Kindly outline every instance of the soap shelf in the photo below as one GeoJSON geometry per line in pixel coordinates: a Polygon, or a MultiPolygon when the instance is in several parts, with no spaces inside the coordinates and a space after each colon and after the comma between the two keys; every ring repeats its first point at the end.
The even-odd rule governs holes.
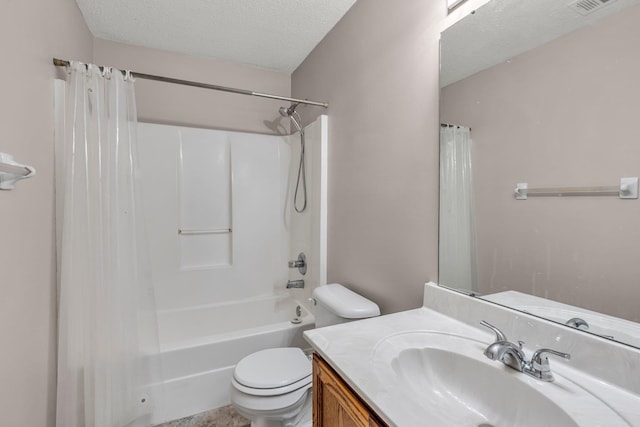
{"type": "Polygon", "coordinates": [[[36,175],[36,171],[33,167],[17,163],[14,159],[12,155],[0,152],[0,190],[12,190],[15,186],[16,182],[23,179],[30,178],[36,175]]]}

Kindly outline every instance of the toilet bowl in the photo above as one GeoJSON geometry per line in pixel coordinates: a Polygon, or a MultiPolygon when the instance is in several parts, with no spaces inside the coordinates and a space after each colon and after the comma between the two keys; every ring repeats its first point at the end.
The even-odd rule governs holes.
{"type": "Polygon", "coordinates": [[[258,427],[305,426],[305,421],[311,422],[311,401],[312,369],[311,362],[300,348],[273,348],[254,353],[241,360],[236,366],[232,379],[231,394],[231,401],[238,412],[246,418],[253,421],[252,426],[258,427]]]}
{"type": "MultiPolygon", "coordinates": [[[[252,427],[312,427],[312,363],[300,348],[275,348],[259,351],[244,358],[236,365],[232,379],[230,396],[232,404],[241,415],[252,421],[252,427]]],[[[316,328],[380,315],[379,307],[371,301],[338,284],[319,286],[312,295],[316,305],[316,328]]]]}

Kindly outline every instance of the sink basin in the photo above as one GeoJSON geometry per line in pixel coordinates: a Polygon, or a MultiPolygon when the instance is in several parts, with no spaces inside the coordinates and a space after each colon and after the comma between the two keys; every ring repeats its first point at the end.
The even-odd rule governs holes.
{"type": "Polygon", "coordinates": [[[484,357],[483,351],[487,343],[456,335],[427,331],[399,334],[388,337],[378,343],[372,357],[379,380],[400,385],[399,389],[393,390],[396,400],[402,402],[398,410],[406,415],[402,426],[436,425],[441,426],[561,426],[565,427],[592,425],[625,426],[629,424],[600,400],[580,387],[556,373],[556,381],[548,383],[537,380],[484,357]]]}
{"type": "Polygon", "coordinates": [[[539,392],[520,381],[515,380],[512,374],[460,354],[434,348],[404,349],[392,362],[392,366],[412,393],[433,404],[443,418],[455,414],[457,425],[511,426],[538,425],[556,425],[570,427],[578,425],[558,406],[539,392]],[[417,371],[423,374],[416,375],[417,371]]]}

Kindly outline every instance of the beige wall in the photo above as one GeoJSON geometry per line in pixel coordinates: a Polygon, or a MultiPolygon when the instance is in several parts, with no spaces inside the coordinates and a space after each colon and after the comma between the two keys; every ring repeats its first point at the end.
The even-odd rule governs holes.
{"type": "Polygon", "coordinates": [[[640,321],[637,303],[640,299],[639,277],[640,229],[636,224],[640,214],[640,201],[612,197],[538,198],[518,202],[512,196],[516,182],[528,182],[530,187],[616,185],[621,177],[640,176],[640,146],[637,135],[637,123],[640,116],[640,86],[637,82],[640,74],[640,58],[637,43],[640,38],[640,7],[636,6],[598,24],[557,40],[442,89],[442,121],[472,127],[473,158],[480,292],[489,293],[513,289],[633,320],[640,321]]]}
{"type": "MultiPolygon", "coordinates": [[[[358,1],[293,74],[292,93],[296,97],[329,101],[329,154],[328,281],[343,283],[376,301],[385,313],[421,306],[423,282],[437,279],[438,165],[438,27],[446,13],[446,1],[404,0],[400,3],[383,0],[358,1]]],[[[306,107],[300,110],[306,122],[322,112],[318,108],[306,107]]]]}
{"type": "MultiPolygon", "coordinates": [[[[275,100],[209,90],[146,80],[139,78],[136,82],[136,95],[139,120],[148,122],[272,134],[284,131],[288,134],[289,124],[278,112],[279,107],[288,103],[275,100]]],[[[290,96],[290,75],[286,73],[262,69],[250,66],[201,58],[153,49],[133,46],[97,39],[94,45],[94,63],[150,74],[286,96],[290,96]]]]}
{"type": "Polygon", "coordinates": [[[4,1],[0,13],[0,42],[5,63],[1,68],[0,127],[1,131],[0,151],[13,154],[18,161],[32,165],[37,169],[37,177],[18,183],[16,190],[0,192],[0,273],[0,335],[3,341],[0,353],[0,424],[9,427],[54,425],[55,402],[56,316],[53,157],[53,77],[60,73],[50,64],[53,56],[91,61],[93,36],[86,27],[74,0],[39,0],[35,1],[4,1]]]}

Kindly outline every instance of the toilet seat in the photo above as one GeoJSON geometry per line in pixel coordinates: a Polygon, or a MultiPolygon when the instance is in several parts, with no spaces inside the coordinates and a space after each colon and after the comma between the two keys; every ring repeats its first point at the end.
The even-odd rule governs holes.
{"type": "Polygon", "coordinates": [[[296,382],[286,386],[274,388],[254,388],[248,387],[240,383],[234,378],[232,376],[232,385],[238,390],[244,393],[256,396],[275,396],[289,393],[310,385],[312,381],[311,373],[310,375],[296,382]]]}
{"type": "Polygon", "coordinates": [[[312,381],[312,370],[311,363],[305,354],[298,348],[273,348],[254,353],[244,358],[236,365],[232,379],[233,386],[238,390],[244,393],[256,396],[274,396],[289,393],[309,386],[312,381]]]}

